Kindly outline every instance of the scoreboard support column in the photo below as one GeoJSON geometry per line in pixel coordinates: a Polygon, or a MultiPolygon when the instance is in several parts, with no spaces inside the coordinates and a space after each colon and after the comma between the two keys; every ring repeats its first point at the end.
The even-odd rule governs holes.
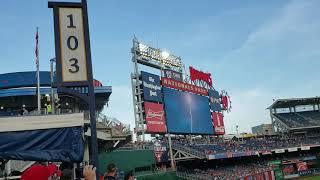
{"type": "Polygon", "coordinates": [[[176,169],[175,164],[175,162],[172,149],[172,144],[171,137],[170,133],[166,134],[168,135],[169,149],[170,156],[171,158],[170,157],[171,161],[171,166],[173,169],[174,171],[176,169]]]}

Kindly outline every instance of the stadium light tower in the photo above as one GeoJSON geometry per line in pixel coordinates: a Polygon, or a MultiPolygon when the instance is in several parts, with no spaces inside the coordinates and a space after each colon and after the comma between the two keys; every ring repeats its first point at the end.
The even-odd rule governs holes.
{"type": "Polygon", "coordinates": [[[170,56],[169,52],[165,51],[162,51],[161,53],[161,57],[164,59],[166,59],[170,56]]]}

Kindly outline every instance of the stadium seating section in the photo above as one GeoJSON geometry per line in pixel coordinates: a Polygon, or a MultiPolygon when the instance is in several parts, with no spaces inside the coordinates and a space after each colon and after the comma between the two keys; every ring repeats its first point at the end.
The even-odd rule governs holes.
{"type": "Polygon", "coordinates": [[[320,126],[320,112],[318,111],[307,111],[303,112],[299,112],[287,113],[282,113],[274,114],[277,118],[291,128],[300,128],[307,127],[320,126]]]}
{"type": "Polygon", "coordinates": [[[221,140],[215,140],[214,142],[206,143],[201,142],[187,143],[183,140],[175,140],[174,143],[179,145],[184,146],[199,152],[203,152],[207,155],[212,155],[229,152],[231,153],[250,152],[257,152],[261,153],[266,151],[270,152],[276,149],[284,149],[293,147],[297,147],[313,145],[320,145],[320,141],[316,138],[306,138],[301,136],[297,137],[290,137],[272,136],[261,138],[252,138],[236,140],[225,141],[221,140]]]}

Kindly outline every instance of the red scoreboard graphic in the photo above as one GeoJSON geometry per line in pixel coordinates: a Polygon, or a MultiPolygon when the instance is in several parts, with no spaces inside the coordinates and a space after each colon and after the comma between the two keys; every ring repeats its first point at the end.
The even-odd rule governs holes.
{"type": "Polygon", "coordinates": [[[208,90],[205,88],[197,86],[183,82],[172,79],[166,78],[167,77],[162,77],[161,80],[162,86],[171,88],[176,89],[183,91],[191,92],[197,94],[205,96],[209,95],[208,94],[208,90]]]}
{"type": "Polygon", "coordinates": [[[144,102],[145,115],[146,119],[147,132],[154,133],[165,133],[166,131],[165,115],[163,107],[163,104],[160,104],[148,102],[144,102]]]}
{"type": "Polygon", "coordinates": [[[299,162],[301,163],[297,163],[297,170],[300,171],[304,171],[308,170],[308,167],[306,162],[299,162]]]}
{"type": "Polygon", "coordinates": [[[217,112],[213,112],[212,114],[214,129],[216,135],[221,135],[225,134],[225,129],[224,124],[223,117],[222,113],[217,112]]]}

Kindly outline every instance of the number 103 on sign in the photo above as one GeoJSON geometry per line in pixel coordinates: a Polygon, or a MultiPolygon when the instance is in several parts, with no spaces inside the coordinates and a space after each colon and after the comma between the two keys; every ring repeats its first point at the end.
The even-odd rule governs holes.
{"type": "Polygon", "coordinates": [[[76,82],[87,81],[87,70],[86,55],[84,37],[84,30],[83,23],[82,8],[59,8],[59,20],[60,40],[61,56],[61,60],[62,82],[76,82]]]}

